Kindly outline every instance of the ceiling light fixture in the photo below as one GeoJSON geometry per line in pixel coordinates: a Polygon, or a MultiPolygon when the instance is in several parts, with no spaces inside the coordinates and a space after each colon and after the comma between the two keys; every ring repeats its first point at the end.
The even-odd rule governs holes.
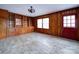
{"type": "Polygon", "coordinates": [[[31,13],[34,13],[35,11],[36,10],[32,8],[34,7],[30,6],[31,7],[27,10],[31,13]]]}

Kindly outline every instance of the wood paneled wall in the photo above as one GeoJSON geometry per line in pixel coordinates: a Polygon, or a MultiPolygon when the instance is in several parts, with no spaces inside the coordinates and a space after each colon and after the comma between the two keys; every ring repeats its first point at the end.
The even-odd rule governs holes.
{"type": "MultiPolygon", "coordinates": [[[[35,26],[35,30],[36,32],[47,33],[47,34],[55,35],[55,36],[62,36],[62,34],[64,29],[63,29],[63,24],[62,23],[63,23],[63,20],[62,19],[64,15],[71,15],[71,14],[75,14],[77,16],[76,22],[78,23],[76,24],[76,28],[75,29],[78,29],[79,27],[78,25],[79,25],[79,21],[77,22],[77,20],[79,20],[79,8],[72,8],[73,9],[63,10],[63,11],[59,11],[59,12],[52,13],[47,15],[40,16],[33,18],[34,26],[35,26]],[[49,27],[50,27],[48,30],[47,29],[39,29],[39,28],[37,28],[37,19],[39,19],[39,18],[49,17],[50,21],[49,21],[49,27]]],[[[79,39],[79,29],[78,32],[76,31],[77,34],[76,35],[77,37],[78,37],[77,40],[79,39]],[[77,36],[78,35],[78,36],[77,36]]]]}
{"type": "Polygon", "coordinates": [[[58,14],[58,20],[57,18],[58,22],[58,36],[62,36],[62,27],[63,27],[61,22],[63,22],[62,19],[62,15],[60,11],[58,14]]]}
{"type": "Polygon", "coordinates": [[[30,33],[28,32],[33,32],[34,30],[34,26],[33,28],[32,23],[31,19],[32,21],[31,17],[29,17],[22,15],[17,14],[6,11],[7,10],[0,9],[0,39],[3,38],[7,37],[12,36],[23,34],[30,33]],[[15,23],[16,19],[16,18],[21,19],[21,23],[22,25],[17,26],[15,25],[16,21],[15,23]],[[10,23],[11,21],[12,25],[10,23]]]}
{"type": "Polygon", "coordinates": [[[34,31],[48,34],[58,36],[62,36],[63,30],[64,30],[62,25],[63,21],[62,19],[63,15],[75,14],[76,16],[76,26],[77,32],[76,30],[77,35],[76,33],[77,39],[78,41],[79,39],[79,6],[78,8],[74,8],[70,9],[57,12],[46,15],[35,17],[29,17],[22,15],[17,14],[9,12],[6,10],[0,9],[0,26],[1,28],[4,27],[3,29],[0,29],[0,38],[3,38],[9,36],[13,36],[27,33],[34,31]],[[37,28],[37,19],[42,18],[47,18],[45,17],[49,17],[49,29],[41,29],[37,28]],[[22,25],[20,26],[16,26],[15,23],[15,19],[17,18],[21,19],[22,25]],[[13,24],[13,25],[10,29],[9,25],[11,25],[7,22],[11,20],[13,24]],[[4,29],[5,28],[7,29],[4,29]]]}
{"type": "Polygon", "coordinates": [[[77,25],[76,23],[77,27],[77,38],[79,41],[79,7],[77,10],[77,25]]]}
{"type": "Polygon", "coordinates": [[[6,29],[7,25],[6,27],[6,22],[8,18],[8,12],[9,11],[0,9],[0,38],[2,38],[6,37],[6,33],[7,33],[6,29]]]}

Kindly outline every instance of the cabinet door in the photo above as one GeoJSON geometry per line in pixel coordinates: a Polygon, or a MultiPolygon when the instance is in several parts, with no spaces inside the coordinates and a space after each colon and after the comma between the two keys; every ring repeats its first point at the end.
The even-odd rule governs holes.
{"type": "Polygon", "coordinates": [[[7,36],[14,36],[15,34],[14,22],[13,20],[7,20],[7,36]]]}
{"type": "Polygon", "coordinates": [[[0,18],[0,38],[2,38],[6,37],[6,19],[2,18],[0,18]]]}

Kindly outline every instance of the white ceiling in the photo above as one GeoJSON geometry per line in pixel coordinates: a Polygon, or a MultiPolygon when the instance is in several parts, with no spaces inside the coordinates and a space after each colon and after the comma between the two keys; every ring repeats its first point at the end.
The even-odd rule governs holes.
{"type": "Polygon", "coordinates": [[[0,4],[0,8],[3,9],[5,9],[11,12],[12,12],[24,15],[33,17],[42,15],[51,13],[59,11],[66,9],[77,7],[79,6],[79,4],[0,4]],[[31,14],[31,13],[28,12],[28,8],[31,6],[33,6],[33,8],[34,8],[36,12],[31,14]]]}

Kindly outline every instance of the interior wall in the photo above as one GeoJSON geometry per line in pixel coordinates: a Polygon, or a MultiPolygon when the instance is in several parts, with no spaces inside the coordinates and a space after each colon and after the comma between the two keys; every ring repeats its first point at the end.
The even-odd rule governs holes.
{"type": "Polygon", "coordinates": [[[61,37],[69,38],[69,39],[79,40],[79,38],[76,38],[79,37],[79,34],[78,33],[79,33],[79,29],[77,33],[77,29],[78,29],[77,25],[79,25],[79,23],[78,22],[79,22],[79,21],[77,22],[77,20],[79,20],[79,13],[78,13],[79,11],[77,12],[78,8],[67,9],[67,10],[59,11],[59,12],[52,13],[47,15],[40,16],[33,18],[33,22],[34,22],[35,30],[36,32],[40,32],[40,33],[47,33],[47,34],[50,34],[55,36],[61,36],[61,37]],[[78,16],[78,19],[76,18],[76,28],[73,29],[72,28],[69,29],[69,28],[63,28],[63,17],[64,15],[71,15],[71,14],[75,14],[76,16],[78,16]],[[50,27],[49,29],[40,29],[40,28],[37,28],[37,19],[39,19],[39,18],[49,17],[49,20],[51,20],[49,21],[49,27],[50,27]],[[78,23],[78,24],[77,23],[78,23]],[[78,36],[77,36],[78,35],[78,36]]]}
{"type": "Polygon", "coordinates": [[[28,17],[23,15],[12,13],[6,10],[0,9],[0,29],[1,27],[0,32],[0,38],[4,38],[5,37],[18,35],[27,33],[35,31],[38,32],[52,35],[57,36],[66,37],[67,38],[79,40],[79,8],[72,8],[74,9],[70,9],[57,12],[45,15],[36,17],[28,17]],[[62,17],[65,15],[69,15],[70,14],[75,14],[76,16],[76,28],[75,29],[63,28],[62,22],[63,23],[62,17]],[[47,18],[45,17],[49,17],[49,29],[43,29],[37,28],[37,19],[42,18],[47,18]],[[15,19],[17,18],[21,19],[21,21],[22,25],[20,26],[16,26],[15,23],[15,19]],[[10,21],[12,21],[12,27],[10,27],[10,21]]]}
{"type": "Polygon", "coordinates": [[[6,10],[0,9],[0,39],[7,37],[12,36],[23,34],[31,32],[35,31],[34,30],[34,28],[32,24],[31,17],[28,17],[23,15],[12,13],[6,10]],[[16,21],[15,23],[16,19],[16,18],[21,19],[21,25],[17,26],[16,25],[16,21]],[[10,23],[11,23],[11,24],[10,25],[10,23]]]}

